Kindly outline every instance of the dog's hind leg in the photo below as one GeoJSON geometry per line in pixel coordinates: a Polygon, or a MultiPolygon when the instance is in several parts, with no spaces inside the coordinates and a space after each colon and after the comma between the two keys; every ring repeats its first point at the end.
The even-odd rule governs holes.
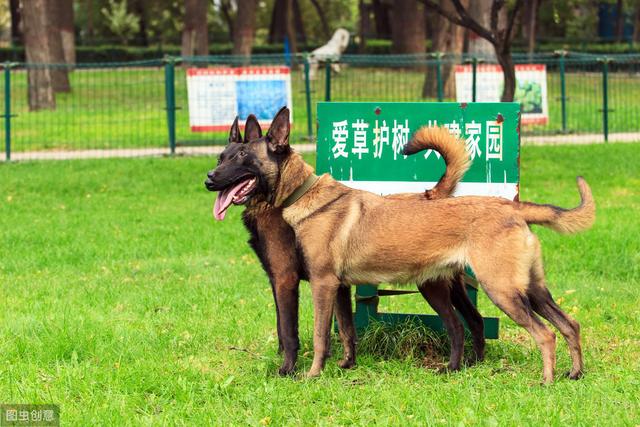
{"type": "Polygon", "coordinates": [[[566,374],[571,379],[579,379],[583,374],[584,367],[580,339],[580,327],[579,323],[563,312],[553,299],[551,294],[546,286],[544,282],[543,271],[540,259],[538,258],[531,270],[531,281],[527,290],[527,295],[534,311],[547,320],[555,327],[559,330],[567,342],[572,360],[572,370],[566,374]]]}
{"type": "Polygon", "coordinates": [[[535,237],[527,227],[523,227],[517,224],[505,223],[502,229],[496,229],[493,233],[493,238],[480,238],[468,246],[467,260],[481,285],[491,300],[495,304],[515,322],[527,330],[535,341],[541,352],[543,363],[543,377],[544,383],[548,384],[553,381],[556,358],[555,350],[556,346],[556,335],[542,321],[534,312],[527,291],[530,281],[530,272],[536,261],[536,255],[539,251],[538,243],[535,237]]]}
{"type": "Polygon", "coordinates": [[[454,307],[463,317],[472,335],[473,349],[475,360],[472,362],[479,362],[484,360],[485,343],[484,330],[484,321],[476,306],[472,302],[469,297],[465,288],[464,275],[461,273],[452,279],[451,284],[451,301],[454,307]]]}
{"type": "Polygon", "coordinates": [[[356,354],[356,335],[353,318],[350,287],[342,285],[338,287],[336,298],[335,311],[339,331],[339,335],[344,349],[343,359],[338,362],[338,366],[344,369],[348,369],[355,366],[356,354]]]}
{"type": "Polygon", "coordinates": [[[566,374],[571,379],[578,379],[582,377],[584,368],[580,340],[580,324],[563,312],[553,299],[547,288],[539,287],[533,289],[529,289],[527,293],[534,311],[547,320],[560,331],[567,343],[569,348],[572,360],[572,370],[566,374]]]}
{"type": "Polygon", "coordinates": [[[421,283],[418,287],[422,295],[441,318],[449,335],[451,349],[450,360],[447,369],[451,371],[455,371],[460,370],[461,366],[464,348],[464,328],[462,323],[457,316],[451,303],[451,292],[449,280],[445,279],[439,280],[429,280],[421,283]]]}
{"type": "Polygon", "coordinates": [[[493,302],[515,322],[527,330],[535,340],[541,352],[543,360],[543,375],[544,383],[548,384],[552,383],[553,379],[555,364],[555,348],[556,336],[540,319],[533,311],[529,298],[519,290],[511,286],[509,282],[502,283],[495,282],[481,282],[486,293],[493,302]]]}

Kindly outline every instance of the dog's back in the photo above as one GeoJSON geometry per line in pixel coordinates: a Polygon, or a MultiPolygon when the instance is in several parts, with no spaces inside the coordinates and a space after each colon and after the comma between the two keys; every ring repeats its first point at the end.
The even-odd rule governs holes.
{"type": "Polygon", "coordinates": [[[469,263],[469,257],[473,248],[485,247],[499,236],[511,235],[515,248],[530,235],[529,222],[575,232],[589,227],[593,220],[593,207],[590,192],[580,181],[583,204],[576,209],[568,210],[551,206],[514,202],[502,198],[472,196],[431,200],[406,194],[383,197],[369,192],[349,188],[324,175],[310,191],[299,209],[293,207],[284,211],[284,218],[292,224],[301,239],[309,242],[305,247],[309,257],[322,256],[329,251],[339,274],[346,282],[355,283],[383,282],[408,283],[420,282],[433,277],[449,276],[469,263]],[[313,240],[313,236],[332,235],[328,249],[323,238],[313,240]],[[384,253],[384,262],[380,262],[377,253],[384,253]]]}

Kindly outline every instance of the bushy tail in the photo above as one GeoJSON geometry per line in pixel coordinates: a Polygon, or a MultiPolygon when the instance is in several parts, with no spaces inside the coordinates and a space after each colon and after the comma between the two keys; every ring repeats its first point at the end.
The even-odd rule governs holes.
{"type": "Polygon", "coordinates": [[[414,154],[423,150],[432,149],[441,154],[446,164],[446,168],[445,172],[436,185],[431,189],[425,191],[425,196],[429,199],[445,198],[451,196],[456,186],[468,169],[471,163],[464,142],[460,140],[453,135],[444,127],[423,127],[415,132],[411,140],[405,145],[403,154],[408,155],[414,154]]]}
{"type": "Polygon", "coordinates": [[[595,204],[590,187],[584,179],[580,176],[576,178],[581,200],[580,205],[573,209],[566,209],[551,205],[543,205],[527,202],[517,203],[520,209],[526,222],[530,224],[538,224],[552,229],[561,233],[574,233],[585,230],[591,227],[595,220],[595,204]]]}

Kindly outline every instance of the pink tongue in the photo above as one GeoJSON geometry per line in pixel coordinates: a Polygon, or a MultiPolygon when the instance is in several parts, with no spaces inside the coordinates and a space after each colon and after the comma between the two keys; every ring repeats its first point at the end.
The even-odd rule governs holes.
{"type": "Polygon", "coordinates": [[[231,187],[219,192],[214,204],[213,211],[213,215],[216,220],[223,220],[225,216],[227,208],[229,207],[233,200],[233,198],[247,182],[249,180],[245,180],[233,187],[231,187]]]}

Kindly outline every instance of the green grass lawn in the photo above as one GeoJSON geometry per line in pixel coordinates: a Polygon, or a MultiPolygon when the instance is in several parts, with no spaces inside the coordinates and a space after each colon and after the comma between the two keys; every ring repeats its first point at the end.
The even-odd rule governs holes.
{"type": "MultiPolygon", "coordinates": [[[[70,74],[73,93],[56,95],[57,107],[55,111],[29,112],[27,100],[27,76],[25,71],[13,71],[12,76],[12,125],[13,151],[59,149],[168,147],[168,137],[165,98],[164,71],[162,67],[133,68],[79,69],[70,74]]],[[[349,66],[343,68],[341,73],[333,76],[331,82],[331,99],[335,101],[436,101],[421,95],[426,72],[419,67],[409,68],[376,68],[349,66]]],[[[602,133],[602,75],[596,72],[578,72],[574,70],[566,74],[567,114],[567,131],[575,133],[602,133]]],[[[640,97],[640,85],[636,74],[624,72],[610,72],[609,77],[609,132],[639,131],[640,111],[637,101],[640,97]]],[[[226,143],[226,133],[195,133],[190,131],[188,113],[185,69],[177,66],[175,79],[176,101],[176,130],[178,143],[187,144],[226,143]]],[[[293,132],[296,141],[306,140],[308,133],[306,100],[303,73],[295,67],[292,72],[293,132]]],[[[547,80],[548,86],[549,123],[544,126],[525,126],[523,133],[556,133],[562,129],[559,73],[549,71],[547,80]]],[[[325,100],[325,81],[324,70],[320,70],[316,79],[311,82],[312,133],[316,130],[315,115],[315,102],[325,100]]],[[[4,103],[4,92],[0,90],[0,105],[4,103]]]]}
{"type": "MultiPolygon", "coordinates": [[[[582,173],[591,185],[599,208],[595,228],[577,236],[564,236],[536,227],[543,244],[549,287],[562,307],[581,322],[587,375],[579,382],[559,378],[552,386],[541,387],[541,355],[525,331],[508,319],[481,294],[478,308],[484,315],[501,317],[501,339],[488,342],[486,362],[450,375],[437,375],[432,367],[447,361],[448,350],[422,351],[441,348],[443,342],[426,335],[408,350],[396,352],[368,350],[358,355],[358,367],[347,372],[337,368],[339,345],[320,379],[279,378],[274,306],[266,276],[246,242],[247,234],[240,223],[240,208],[232,208],[224,222],[215,224],[210,213],[214,195],[203,189],[204,174],[215,162],[206,158],[135,159],[1,164],[0,178],[0,403],[59,403],[64,425],[207,425],[391,424],[396,425],[640,425],[640,339],[638,334],[640,313],[640,160],[638,143],[571,147],[524,147],[521,158],[523,199],[571,207],[578,202],[574,176],[582,173]]],[[[302,344],[299,372],[309,368],[312,356],[312,308],[308,284],[302,284],[300,330],[302,344]]],[[[417,297],[394,297],[383,303],[383,309],[428,313],[427,303],[417,297]]],[[[567,347],[559,337],[557,374],[568,370],[570,363],[567,347]]]]}

